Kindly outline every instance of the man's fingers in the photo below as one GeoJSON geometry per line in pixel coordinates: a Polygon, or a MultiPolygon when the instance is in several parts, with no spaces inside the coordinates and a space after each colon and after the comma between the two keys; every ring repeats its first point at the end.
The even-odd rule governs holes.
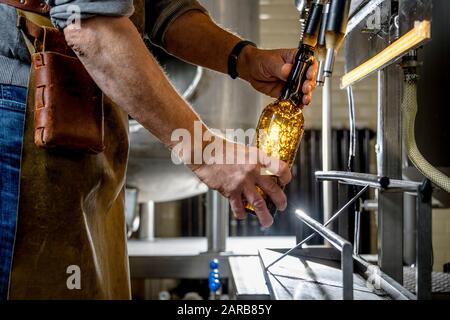
{"type": "Polygon", "coordinates": [[[270,78],[274,77],[280,80],[285,81],[287,80],[295,58],[295,54],[296,50],[290,49],[281,49],[277,50],[270,50],[266,51],[267,55],[265,61],[263,65],[263,74],[266,74],[265,78],[270,78]]]}
{"type": "Polygon", "coordinates": [[[314,59],[312,65],[308,68],[307,75],[307,79],[310,80],[315,80],[315,78],[317,74],[318,67],[318,63],[316,59],[314,59]]]}
{"type": "MultiPolygon", "coordinates": [[[[315,81],[317,74],[318,64],[316,59],[308,69],[306,76],[306,78],[312,82],[316,82],[315,81]]],[[[282,78],[281,80],[286,81],[289,76],[290,72],[292,68],[293,64],[289,63],[287,63],[282,66],[281,70],[281,74],[282,78]]]]}
{"type": "Polygon", "coordinates": [[[310,104],[312,100],[311,95],[304,95],[303,98],[302,103],[303,101],[303,105],[308,105],[310,104]]]}
{"type": "Polygon", "coordinates": [[[285,194],[281,188],[277,183],[276,178],[269,176],[262,175],[257,178],[257,182],[260,188],[264,190],[264,191],[271,199],[278,209],[282,211],[286,209],[287,205],[287,199],[285,194]]]}
{"type": "MultiPolygon", "coordinates": [[[[281,67],[276,64],[273,65],[274,69],[270,70],[270,73],[281,80],[286,81],[289,75],[293,65],[297,51],[297,49],[282,49],[278,52],[281,52],[281,56],[284,62],[284,63],[281,67]]],[[[316,75],[318,67],[318,63],[316,59],[314,59],[312,64],[309,68],[306,76],[308,80],[315,80],[316,75]]],[[[271,69],[271,66],[268,67],[271,69]]]]}
{"type": "MultiPolygon", "coordinates": [[[[287,184],[291,181],[292,177],[290,169],[288,165],[284,162],[276,158],[267,156],[265,153],[261,152],[260,161],[261,165],[263,166],[262,170],[268,170],[267,175],[274,175],[278,177],[279,183],[283,186],[287,184]]],[[[262,172],[263,174],[266,172],[262,172]]]]}
{"type": "Polygon", "coordinates": [[[306,80],[304,84],[303,83],[302,91],[304,94],[303,99],[302,101],[304,105],[308,105],[311,103],[312,99],[312,92],[315,87],[315,82],[314,82],[310,80],[306,80]]]}
{"type": "Polygon", "coordinates": [[[241,195],[237,196],[231,196],[229,200],[231,209],[236,219],[241,220],[246,218],[246,214],[241,195]]]}
{"type": "Polygon", "coordinates": [[[254,185],[247,185],[244,189],[244,194],[247,200],[253,207],[260,223],[264,227],[270,227],[273,223],[273,219],[268,209],[265,201],[259,193],[254,185]]]}
{"type": "Polygon", "coordinates": [[[304,94],[308,94],[312,93],[313,90],[315,86],[315,82],[314,84],[311,80],[306,80],[303,85],[302,87],[302,91],[304,94]]]}

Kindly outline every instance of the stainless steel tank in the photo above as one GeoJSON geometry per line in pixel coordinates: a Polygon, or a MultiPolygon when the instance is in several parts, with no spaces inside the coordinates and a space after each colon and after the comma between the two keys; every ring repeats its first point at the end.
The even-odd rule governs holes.
{"type": "MultiPolygon", "coordinates": [[[[165,69],[171,80],[182,94],[188,90],[187,98],[209,127],[220,129],[231,128],[241,128],[246,129],[255,126],[260,109],[260,95],[246,83],[240,80],[231,80],[228,76],[204,69],[199,69],[166,55],[164,59],[165,69]]],[[[159,202],[177,200],[205,193],[208,189],[185,166],[173,164],[168,149],[147,131],[139,127],[135,122],[131,121],[130,126],[130,158],[127,177],[127,186],[132,187],[138,190],[137,201],[141,203],[150,201],[159,202]]],[[[209,0],[201,2],[209,11],[213,19],[222,26],[256,43],[259,39],[259,0],[209,0]]]]}
{"type": "MultiPolygon", "coordinates": [[[[260,96],[252,87],[242,80],[232,80],[229,76],[206,70],[199,87],[199,93],[192,101],[195,108],[210,127],[221,129],[230,128],[241,128],[245,129],[255,126],[261,109],[260,96]]],[[[209,11],[214,20],[220,25],[229,30],[238,34],[243,38],[258,43],[259,39],[259,0],[204,0],[200,1],[209,11]]]]}

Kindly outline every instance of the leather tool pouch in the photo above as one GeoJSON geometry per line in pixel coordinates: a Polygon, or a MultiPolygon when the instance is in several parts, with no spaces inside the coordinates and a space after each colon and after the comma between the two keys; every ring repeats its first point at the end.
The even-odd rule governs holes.
{"type": "Polygon", "coordinates": [[[34,40],[35,53],[32,54],[32,67],[35,73],[35,89],[34,140],[37,147],[49,148],[71,149],[91,153],[101,153],[104,149],[104,130],[103,97],[102,93],[85,69],[81,62],[67,44],[62,31],[56,28],[37,26],[23,16],[19,16],[18,25],[30,39],[34,40]]]}

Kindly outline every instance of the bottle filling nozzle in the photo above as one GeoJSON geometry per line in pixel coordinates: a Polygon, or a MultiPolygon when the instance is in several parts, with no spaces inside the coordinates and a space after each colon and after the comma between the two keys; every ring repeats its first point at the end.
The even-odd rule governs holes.
{"type": "Polygon", "coordinates": [[[326,51],[326,56],[325,60],[323,64],[323,76],[326,77],[331,77],[333,71],[335,59],[337,52],[338,51],[333,48],[327,48],[326,51]]]}
{"type": "Polygon", "coordinates": [[[321,20],[320,27],[317,44],[316,53],[316,58],[319,64],[318,66],[318,70],[316,84],[318,86],[323,86],[324,82],[324,71],[326,55],[327,55],[325,40],[325,34],[326,30],[327,20],[330,4],[329,2],[324,5],[321,20]]]}
{"type": "Polygon", "coordinates": [[[327,20],[325,35],[326,48],[327,50],[326,57],[324,65],[324,73],[325,77],[331,77],[333,70],[335,58],[338,50],[342,44],[345,36],[349,13],[350,5],[351,0],[331,0],[327,20]]]}
{"type": "Polygon", "coordinates": [[[321,0],[316,0],[310,7],[307,21],[305,25],[302,44],[308,45],[312,47],[316,47],[319,34],[320,25],[322,14],[323,9],[323,5],[321,0]]]}
{"type": "Polygon", "coordinates": [[[311,64],[319,33],[320,22],[322,15],[323,5],[320,0],[316,0],[309,9],[309,12],[307,20],[305,24],[302,40],[300,43],[298,52],[293,65],[292,69],[285,86],[282,91],[281,96],[284,99],[290,99],[294,101],[301,101],[302,96],[301,87],[304,81],[303,77],[306,77],[306,73],[301,70],[307,69],[311,64]],[[298,77],[302,74],[302,78],[298,77]]]}

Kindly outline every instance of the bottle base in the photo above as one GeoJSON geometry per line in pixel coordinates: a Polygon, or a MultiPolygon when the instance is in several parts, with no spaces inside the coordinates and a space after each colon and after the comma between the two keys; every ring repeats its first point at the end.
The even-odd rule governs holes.
{"type": "MultiPolygon", "coordinates": [[[[276,213],[277,215],[278,210],[274,204],[270,202],[271,203],[268,203],[266,202],[267,207],[272,217],[275,217],[276,213]]],[[[245,208],[246,213],[251,214],[255,216],[256,216],[256,213],[251,205],[247,204],[245,208]]]]}

